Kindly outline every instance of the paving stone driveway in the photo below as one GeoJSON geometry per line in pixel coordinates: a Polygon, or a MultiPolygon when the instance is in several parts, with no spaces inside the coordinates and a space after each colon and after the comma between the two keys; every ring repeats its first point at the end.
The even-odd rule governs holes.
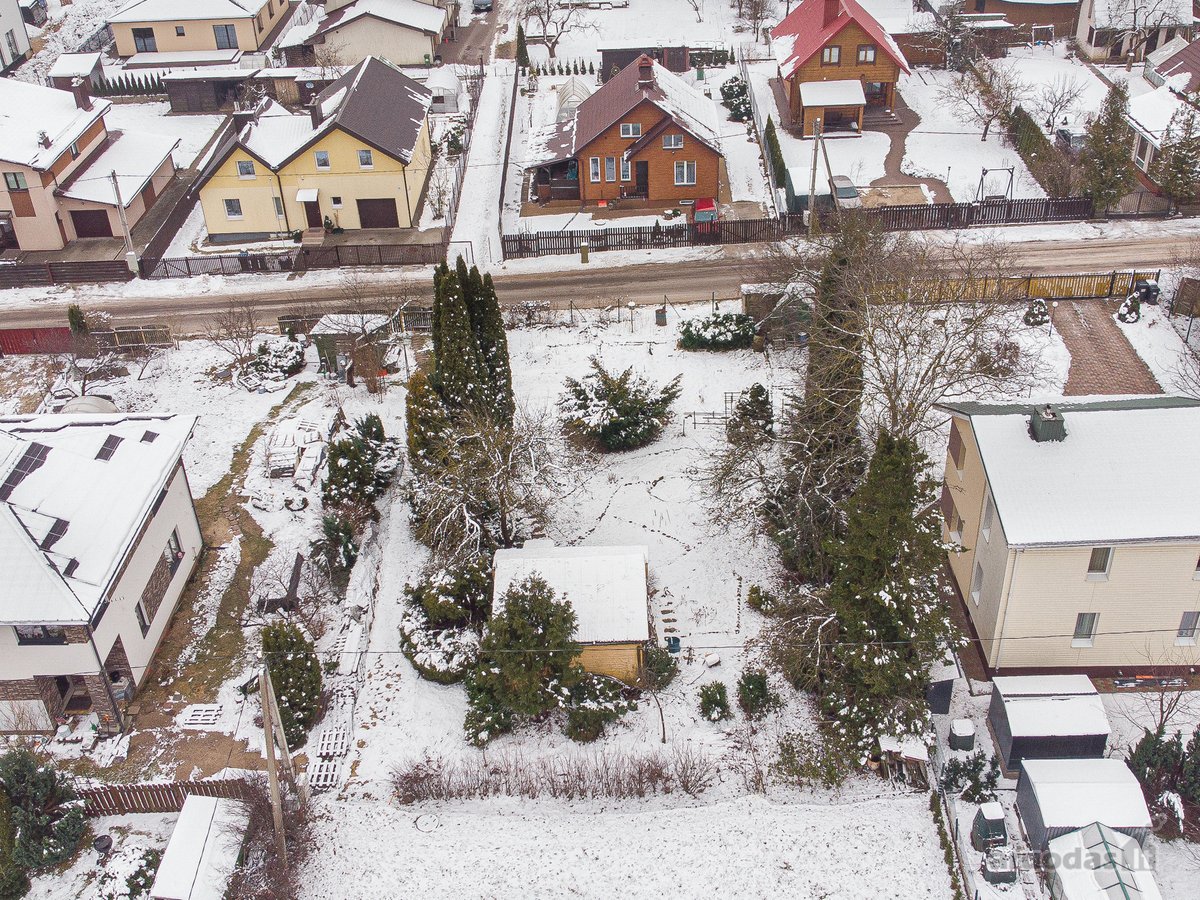
{"type": "Polygon", "coordinates": [[[1138,355],[1112,316],[1119,304],[1110,300],[1064,300],[1051,307],[1053,325],[1064,341],[1072,357],[1064,392],[1066,396],[1117,394],[1157,394],[1163,392],[1150,370],[1138,355]]]}

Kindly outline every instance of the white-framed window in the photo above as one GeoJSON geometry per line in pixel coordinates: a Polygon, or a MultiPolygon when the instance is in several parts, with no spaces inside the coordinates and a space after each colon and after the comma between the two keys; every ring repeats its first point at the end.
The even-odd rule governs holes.
{"type": "Polygon", "coordinates": [[[682,149],[684,142],[684,138],[682,134],[667,134],[663,136],[662,145],[664,149],[682,149]]]}
{"type": "Polygon", "coordinates": [[[979,606],[983,577],[983,570],[978,560],[975,564],[970,593],[971,598],[975,605],[979,606]]]}
{"type": "Polygon", "coordinates": [[[589,169],[590,181],[593,183],[599,183],[601,180],[601,162],[600,157],[591,157],[589,161],[589,169]]]}
{"type": "Polygon", "coordinates": [[[318,170],[328,170],[331,168],[329,151],[319,150],[314,152],[315,165],[318,170]]]}
{"type": "Polygon", "coordinates": [[[620,159],[620,180],[624,182],[630,181],[632,177],[631,161],[623,157],[620,159]]]}
{"type": "Polygon", "coordinates": [[[1089,559],[1087,574],[1087,580],[1098,581],[1107,580],[1110,571],[1113,554],[1113,547],[1092,547],[1089,559]]]}
{"type": "Polygon", "coordinates": [[[990,542],[990,536],[994,514],[994,508],[991,496],[989,495],[985,497],[985,505],[981,522],[981,533],[985,542],[990,542]]]}
{"type": "Polygon", "coordinates": [[[254,162],[250,160],[237,160],[237,170],[239,178],[244,179],[252,179],[256,177],[256,174],[254,162]]]}
{"type": "Polygon", "coordinates": [[[373,152],[369,149],[358,149],[358,161],[361,169],[369,169],[373,168],[373,152]]]}
{"type": "Polygon", "coordinates": [[[620,128],[620,137],[632,139],[640,137],[642,132],[642,125],[639,123],[621,123],[620,128]]]}
{"type": "Polygon", "coordinates": [[[339,209],[343,207],[343,198],[340,196],[331,196],[331,202],[332,208],[339,209]]]}
{"type": "Polygon", "coordinates": [[[674,165],[674,183],[678,186],[690,186],[696,184],[696,163],[693,161],[677,161],[674,165]]]}
{"type": "Polygon", "coordinates": [[[1072,640],[1072,647],[1079,648],[1093,647],[1098,625],[1099,614],[1092,612],[1078,613],[1072,640]]]}
{"type": "Polygon", "coordinates": [[[822,49],[822,54],[821,65],[831,65],[835,66],[840,64],[840,46],[827,46],[822,49]]]}
{"type": "Polygon", "coordinates": [[[605,158],[605,181],[610,182],[615,182],[617,178],[616,158],[610,156],[605,158]]]}
{"type": "Polygon", "coordinates": [[[1175,642],[1176,646],[1196,646],[1197,634],[1200,629],[1200,611],[1189,611],[1182,614],[1175,642]]]}
{"type": "Polygon", "coordinates": [[[243,218],[243,213],[240,199],[232,198],[224,199],[224,208],[227,219],[239,219],[243,218]]]}
{"type": "Polygon", "coordinates": [[[277,218],[284,218],[284,207],[282,199],[277,196],[273,196],[273,201],[275,214],[277,218]]]}

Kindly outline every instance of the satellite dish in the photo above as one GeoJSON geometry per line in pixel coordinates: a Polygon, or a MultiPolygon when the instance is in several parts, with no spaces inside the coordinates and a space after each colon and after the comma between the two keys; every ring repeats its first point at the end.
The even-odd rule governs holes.
{"type": "Polygon", "coordinates": [[[312,81],[308,81],[305,85],[307,89],[308,88],[311,89],[314,87],[314,83],[312,81]]]}

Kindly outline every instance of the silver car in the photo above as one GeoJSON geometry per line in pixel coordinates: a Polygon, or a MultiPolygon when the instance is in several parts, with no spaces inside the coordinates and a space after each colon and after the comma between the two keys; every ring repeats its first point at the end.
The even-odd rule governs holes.
{"type": "Polygon", "coordinates": [[[837,206],[843,209],[853,209],[862,207],[862,201],[858,191],[849,176],[838,175],[831,178],[831,186],[837,206]]]}

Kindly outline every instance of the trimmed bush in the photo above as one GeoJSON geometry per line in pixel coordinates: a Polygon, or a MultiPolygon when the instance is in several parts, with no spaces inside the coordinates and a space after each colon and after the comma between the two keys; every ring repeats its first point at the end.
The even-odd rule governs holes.
{"type": "Polygon", "coordinates": [[[281,722],[290,750],[303,746],[306,741],[308,728],[315,722],[319,711],[322,685],[321,668],[313,646],[296,625],[283,622],[265,626],[262,632],[262,651],[272,682],[279,709],[281,722]]]}
{"type": "Polygon", "coordinates": [[[492,591],[490,558],[481,555],[472,562],[452,570],[440,569],[423,575],[415,585],[405,585],[404,592],[407,600],[423,609],[431,626],[436,629],[482,622],[489,617],[492,591]]]}
{"type": "Polygon", "coordinates": [[[747,718],[753,720],[762,718],[770,710],[778,706],[779,698],[770,688],[766,671],[762,669],[746,669],[738,680],[738,704],[747,718]]]}
{"type": "Polygon", "coordinates": [[[421,677],[439,684],[452,684],[462,681],[478,659],[479,635],[470,627],[433,627],[422,606],[409,604],[402,615],[399,626],[402,651],[421,677]]]}
{"type": "Polygon", "coordinates": [[[590,742],[600,738],[608,724],[617,720],[625,712],[635,707],[623,698],[621,685],[613,679],[589,674],[571,687],[569,696],[565,732],[571,739],[581,742],[590,742]]]}
{"type": "Polygon", "coordinates": [[[1129,296],[1121,305],[1116,315],[1117,319],[1123,323],[1130,324],[1138,322],[1141,318],[1140,307],[1140,300],[1135,296],[1129,296]]]}
{"type": "Polygon", "coordinates": [[[247,363],[247,368],[261,375],[281,374],[285,376],[291,376],[303,370],[305,363],[303,347],[297,342],[284,337],[278,337],[259,343],[255,356],[247,363]]]}
{"type": "Polygon", "coordinates": [[[756,327],[752,316],[740,313],[714,313],[703,318],[686,320],[681,324],[679,345],[682,350],[725,350],[751,347],[755,335],[756,327]]]}
{"type": "Polygon", "coordinates": [[[775,178],[775,186],[781,188],[786,187],[786,162],[782,152],[777,133],[773,120],[768,116],[764,131],[767,148],[775,178]]]}
{"type": "Polygon", "coordinates": [[[1045,325],[1049,322],[1050,316],[1048,307],[1045,300],[1039,298],[1031,301],[1023,316],[1023,322],[1027,325],[1035,327],[1045,325]]]}
{"type": "Polygon", "coordinates": [[[607,451],[620,451],[642,447],[654,440],[671,417],[670,407],[680,394],[679,375],[663,387],[659,387],[634,374],[631,367],[619,375],[610,374],[594,356],[591,361],[593,372],[580,380],[568,379],[566,394],[559,400],[567,432],[607,451]]]}
{"type": "Polygon", "coordinates": [[[662,647],[653,645],[646,648],[643,655],[643,669],[642,680],[648,690],[659,691],[665,689],[678,673],[678,662],[675,656],[662,647]]]}
{"type": "Polygon", "coordinates": [[[714,681],[701,687],[699,694],[699,703],[702,716],[706,719],[713,722],[721,721],[730,717],[730,710],[726,688],[724,683],[714,681]]]}
{"type": "Polygon", "coordinates": [[[752,110],[749,97],[749,88],[745,81],[739,77],[735,76],[722,83],[720,90],[723,104],[729,111],[731,120],[742,122],[749,121],[752,116],[752,110]]]}

